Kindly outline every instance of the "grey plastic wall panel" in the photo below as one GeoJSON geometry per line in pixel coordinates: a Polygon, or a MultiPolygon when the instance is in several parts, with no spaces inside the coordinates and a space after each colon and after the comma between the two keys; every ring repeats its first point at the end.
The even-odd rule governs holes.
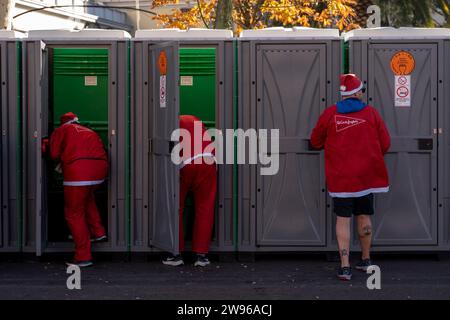
{"type": "MultiPolygon", "coordinates": [[[[239,197],[238,208],[238,251],[256,251],[256,198],[254,194],[256,179],[256,170],[247,165],[238,165],[238,173],[239,177],[238,186],[238,193],[239,197]]],[[[246,130],[250,128],[256,128],[256,105],[255,101],[256,91],[256,64],[251,62],[256,60],[255,55],[255,47],[251,42],[245,41],[239,41],[239,63],[239,78],[238,85],[239,91],[238,127],[246,130]]]]}
{"type": "Polygon", "coordinates": [[[240,83],[239,88],[239,126],[245,128],[280,128],[280,170],[277,176],[263,176],[259,174],[260,166],[239,165],[239,251],[304,251],[327,250],[329,234],[332,229],[331,221],[327,217],[330,213],[325,187],[323,154],[308,149],[309,135],[321,112],[328,106],[337,101],[339,90],[340,58],[340,41],[240,41],[239,58],[240,83]]]}
{"type": "Polygon", "coordinates": [[[437,162],[438,152],[437,135],[432,133],[437,126],[437,114],[438,110],[437,99],[437,44],[370,44],[368,55],[368,76],[369,100],[380,112],[387,125],[393,142],[389,152],[385,157],[390,179],[390,193],[376,196],[375,207],[378,213],[374,218],[374,245],[418,245],[437,244],[437,162]],[[415,69],[411,76],[412,88],[412,104],[410,108],[402,108],[394,107],[394,76],[390,68],[390,62],[393,54],[401,49],[410,52],[415,57],[416,63],[415,69]],[[433,150],[423,150],[419,145],[420,139],[431,139],[433,150]]]}
{"type": "Polygon", "coordinates": [[[149,251],[150,237],[149,233],[150,223],[149,197],[151,190],[149,183],[152,179],[151,177],[152,173],[149,169],[150,158],[149,149],[149,133],[151,124],[149,97],[153,92],[149,89],[149,79],[152,75],[148,73],[149,67],[148,63],[149,55],[148,47],[141,42],[134,42],[132,48],[132,61],[131,65],[132,71],[132,90],[131,139],[132,188],[133,202],[132,201],[131,232],[131,237],[132,241],[131,246],[131,251],[149,251]]]}
{"type": "Polygon", "coordinates": [[[450,41],[446,40],[441,42],[443,48],[440,52],[439,61],[443,61],[444,66],[439,68],[439,95],[438,99],[440,107],[439,110],[439,128],[443,128],[442,135],[442,151],[440,155],[440,160],[438,170],[440,180],[439,183],[439,201],[443,202],[442,207],[439,205],[439,226],[440,244],[450,249],[450,165],[450,110],[449,106],[450,98],[450,92],[449,88],[450,84],[450,65],[449,61],[450,57],[450,41]]]}
{"type": "MultiPolygon", "coordinates": [[[[24,227],[24,251],[34,252],[39,251],[39,243],[42,239],[42,252],[59,252],[72,251],[74,246],[69,243],[51,243],[47,241],[45,204],[48,199],[42,198],[46,196],[37,185],[38,181],[45,181],[45,176],[40,174],[37,164],[42,162],[39,156],[41,139],[46,134],[48,108],[47,104],[48,88],[45,84],[48,79],[48,71],[45,71],[45,66],[48,62],[45,52],[41,63],[40,56],[41,45],[40,41],[24,41],[23,46],[23,83],[24,133],[23,137],[24,149],[25,194],[24,227]],[[36,205],[41,197],[43,206],[42,217],[38,214],[36,205]],[[41,80],[42,67],[44,70],[44,75],[41,80]],[[42,103],[42,113],[39,112],[42,103]],[[44,89],[41,90],[41,83],[44,89]],[[41,176],[44,180],[40,180],[41,176]]],[[[126,141],[126,118],[128,104],[127,81],[128,76],[127,63],[127,55],[128,45],[127,41],[65,41],[54,40],[42,42],[48,50],[55,47],[108,48],[109,52],[109,95],[108,99],[109,109],[108,115],[109,127],[109,164],[110,168],[108,184],[109,188],[109,208],[108,218],[109,242],[95,245],[92,251],[114,251],[123,252],[127,250],[126,186],[126,175],[125,159],[127,150],[126,141]]]]}
{"type": "Polygon", "coordinates": [[[325,216],[326,212],[325,201],[325,185],[321,153],[308,150],[309,135],[324,106],[323,102],[326,98],[326,45],[293,45],[265,44],[257,46],[257,128],[280,129],[279,172],[272,176],[261,176],[257,171],[257,245],[325,245],[325,216]]]}
{"type": "MultiPolygon", "coordinates": [[[[133,53],[132,73],[133,85],[132,122],[131,127],[133,128],[132,141],[133,206],[132,213],[132,251],[153,251],[148,245],[152,240],[152,231],[154,219],[153,215],[151,195],[154,176],[151,167],[152,160],[149,154],[149,134],[152,130],[153,122],[149,107],[153,98],[152,82],[151,80],[148,49],[152,42],[148,41],[133,41],[133,53]]],[[[200,47],[215,47],[217,52],[216,63],[217,86],[216,105],[216,128],[223,130],[233,128],[233,76],[234,54],[232,41],[216,41],[190,40],[179,43],[179,46],[200,47]]],[[[234,251],[233,234],[234,230],[233,215],[233,172],[232,165],[220,165],[218,169],[218,181],[217,204],[215,219],[215,237],[211,244],[210,251],[234,251]]]]}
{"type": "Polygon", "coordinates": [[[20,190],[18,190],[20,175],[20,165],[17,158],[20,141],[18,141],[18,112],[17,89],[17,68],[20,63],[17,53],[16,45],[16,41],[0,41],[0,75],[2,86],[0,93],[1,113],[0,119],[1,131],[1,151],[2,155],[0,163],[1,190],[0,237],[0,251],[4,252],[9,251],[16,252],[21,250],[19,237],[20,233],[20,211],[19,213],[20,190]]]}

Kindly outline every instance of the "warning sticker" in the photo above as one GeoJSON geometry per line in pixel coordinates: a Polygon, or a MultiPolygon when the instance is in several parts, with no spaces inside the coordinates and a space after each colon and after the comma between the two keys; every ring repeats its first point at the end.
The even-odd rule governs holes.
{"type": "Polygon", "coordinates": [[[395,98],[395,107],[410,107],[411,105],[411,76],[409,75],[396,75],[395,78],[395,90],[394,94],[395,98]]]}
{"type": "Polygon", "coordinates": [[[85,76],[85,86],[97,86],[97,76],[85,76]]]}
{"type": "Polygon", "coordinates": [[[397,75],[409,75],[414,71],[415,67],[415,61],[414,56],[410,53],[406,51],[400,51],[393,55],[392,59],[391,60],[391,68],[394,74],[397,75]]]}
{"type": "Polygon", "coordinates": [[[193,86],[193,76],[181,76],[180,79],[180,85],[183,86],[193,86]]]}
{"type": "Polygon", "coordinates": [[[160,78],[160,91],[159,89],[160,95],[160,108],[166,108],[166,98],[167,94],[166,85],[166,75],[161,75],[160,78]]]}
{"type": "Polygon", "coordinates": [[[166,51],[161,51],[159,55],[158,60],[159,70],[161,75],[166,75],[167,73],[167,56],[165,52],[166,51]]]}

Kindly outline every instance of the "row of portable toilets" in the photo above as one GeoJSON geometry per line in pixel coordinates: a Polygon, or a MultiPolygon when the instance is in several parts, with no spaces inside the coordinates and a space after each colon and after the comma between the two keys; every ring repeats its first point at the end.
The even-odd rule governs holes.
{"type": "MultiPolygon", "coordinates": [[[[42,253],[70,251],[73,246],[63,216],[62,177],[54,171],[54,165],[41,155],[41,139],[48,136],[59,124],[59,115],[69,111],[75,112],[83,123],[99,133],[109,153],[110,173],[107,183],[98,191],[97,200],[108,235],[108,242],[94,245],[95,251],[126,252],[178,251],[178,170],[170,160],[171,132],[178,127],[178,114],[195,114],[209,127],[220,129],[280,129],[279,172],[275,176],[261,175],[261,164],[225,164],[218,167],[218,187],[216,215],[211,251],[220,252],[301,251],[330,251],[336,249],[331,202],[326,191],[323,153],[309,149],[309,135],[321,112],[339,99],[339,74],[347,68],[361,77],[366,85],[366,100],[378,109],[386,122],[392,137],[392,147],[386,158],[390,176],[391,191],[375,197],[374,246],[377,251],[442,251],[450,248],[450,29],[360,29],[340,36],[338,30],[297,28],[291,29],[275,28],[245,31],[236,39],[228,30],[139,30],[133,39],[126,32],[113,30],[53,31],[31,31],[24,37],[9,31],[0,31],[1,117],[1,190],[0,251],[42,253]]],[[[184,224],[188,230],[192,225],[193,201],[189,199],[184,224]]]]}

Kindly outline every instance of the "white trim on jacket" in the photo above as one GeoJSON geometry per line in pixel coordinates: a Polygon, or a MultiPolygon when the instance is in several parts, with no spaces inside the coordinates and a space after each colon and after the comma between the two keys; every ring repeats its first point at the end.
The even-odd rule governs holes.
{"type": "Polygon", "coordinates": [[[336,198],[351,198],[362,197],[372,193],[384,193],[389,192],[389,185],[388,187],[374,188],[364,190],[357,192],[339,192],[337,193],[329,192],[330,196],[336,198]]]}
{"type": "Polygon", "coordinates": [[[185,165],[189,164],[196,159],[200,158],[201,157],[212,157],[214,160],[216,164],[217,162],[215,156],[211,153],[201,153],[203,154],[198,154],[192,157],[187,159],[180,165],[180,169],[184,167],[185,165]]]}
{"type": "Polygon", "coordinates": [[[63,184],[65,186],[89,186],[102,184],[105,181],[103,180],[96,180],[92,181],[64,181],[63,184]]]}

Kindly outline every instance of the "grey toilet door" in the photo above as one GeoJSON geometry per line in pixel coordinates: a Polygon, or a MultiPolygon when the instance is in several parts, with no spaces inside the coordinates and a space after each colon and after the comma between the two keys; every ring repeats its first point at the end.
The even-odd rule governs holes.
{"type": "Polygon", "coordinates": [[[35,166],[34,170],[36,171],[35,180],[36,195],[35,199],[36,229],[36,255],[41,256],[47,241],[47,210],[46,212],[47,194],[46,189],[47,169],[46,162],[42,155],[41,145],[42,139],[48,135],[48,50],[43,42],[34,42],[34,57],[30,57],[33,61],[35,85],[35,89],[34,96],[36,109],[34,113],[35,119],[35,124],[34,131],[28,131],[34,135],[34,145],[29,147],[33,149],[35,156],[35,166]]]}
{"type": "Polygon", "coordinates": [[[376,212],[374,218],[374,245],[424,245],[437,244],[437,184],[438,136],[433,132],[437,126],[438,107],[437,96],[437,44],[417,43],[369,44],[368,63],[368,91],[369,103],[379,110],[382,117],[386,123],[392,139],[392,146],[385,158],[389,173],[390,183],[390,193],[376,195],[375,206],[376,212]],[[415,68],[411,75],[411,107],[395,107],[395,81],[394,74],[391,68],[391,59],[398,51],[408,51],[415,59],[415,68]]]}
{"type": "Polygon", "coordinates": [[[309,136],[321,112],[326,106],[327,67],[326,62],[326,44],[276,44],[257,44],[256,51],[256,79],[257,129],[279,129],[279,172],[274,175],[261,175],[261,165],[257,169],[257,245],[264,246],[325,246],[326,236],[326,199],[323,157],[320,152],[309,150],[309,136]]]}
{"type": "Polygon", "coordinates": [[[153,180],[152,209],[153,214],[152,225],[152,234],[151,245],[159,249],[176,254],[179,250],[179,211],[179,169],[171,162],[171,150],[174,144],[171,140],[172,132],[179,127],[178,80],[179,76],[178,55],[178,43],[164,43],[163,44],[153,45],[149,48],[150,70],[153,79],[149,90],[153,90],[152,97],[153,102],[150,122],[151,156],[151,163],[153,180]],[[161,58],[165,55],[167,69],[166,74],[161,74],[160,69],[161,58]]]}
{"type": "MultiPolygon", "coordinates": [[[[9,156],[6,152],[6,148],[3,149],[4,144],[3,142],[4,136],[2,133],[2,139],[0,139],[0,150],[2,154],[0,158],[0,204],[2,209],[6,204],[3,203],[3,198],[5,198],[5,203],[7,198],[3,196],[4,191],[6,185],[7,187],[7,181],[3,181],[3,158],[9,156]]],[[[6,107],[3,103],[2,94],[2,90],[0,90],[0,131],[3,132],[3,115],[6,114],[6,107]]],[[[3,240],[4,235],[3,226],[3,220],[6,218],[2,215],[6,214],[6,210],[1,209],[0,214],[0,248],[4,247],[3,240]]],[[[0,62],[2,61],[2,50],[1,52],[2,47],[0,45],[0,62]]],[[[2,63],[0,63],[0,71],[0,75],[2,75],[2,63]]]]}

